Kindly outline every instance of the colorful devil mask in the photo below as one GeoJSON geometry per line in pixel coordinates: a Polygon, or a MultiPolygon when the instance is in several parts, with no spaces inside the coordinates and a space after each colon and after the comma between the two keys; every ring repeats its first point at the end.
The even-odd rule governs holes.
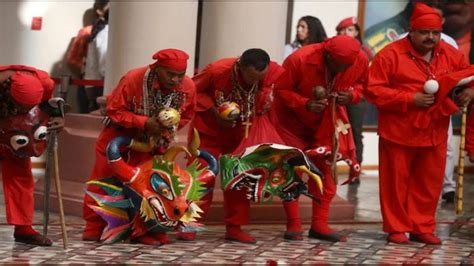
{"type": "Polygon", "coordinates": [[[181,146],[173,146],[162,156],[158,156],[136,167],[132,167],[126,164],[120,156],[119,147],[126,146],[135,150],[137,144],[128,137],[117,137],[110,142],[107,151],[110,167],[116,172],[118,176],[89,182],[89,184],[98,185],[106,191],[108,195],[100,195],[87,191],[96,200],[98,206],[89,206],[107,222],[108,226],[103,232],[101,240],[111,243],[123,240],[130,236],[134,238],[150,232],[162,232],[171,231],[179,228],[183,231],[192,231],[201,230],[198,224],[194,223],[200,216],[201,210],[196,203],[204,196],[213,185],[217,168],[217,161],[205,151],[199,151],[199,156],[209,163],[209,168],[200,169],[197,159],[185,169],[181,168],[174,160],[177,153],[183,151],[189,154],[188,150],[181,146]]]}
{"type": "Polygon", "coordinates": [[[47,123],[50,117],[45,112],[41,111],[39,107],[35,106],[27,113],[4,118],[0,118],[0,145],[8,148],[12,153],[14,155],[18,157],[27,157],[40,156],[44,151],[46,147],[47,129],[47,123]]]}
{"type": "Polygon", "coordinates": [[[309,195],[306,184],[302,179],[302,174],[305,173],[317,183],[320,189],[322,189],[321,172],[309,161],[301,150],[287,146],[272,144],[263,144],[248,148],[244,151],[243,155],[239,157],[230,155],[221,156],[220,160],[222,184],[224,190],[248,190],[247,198],[252,201],[262,203],[271,201],[273,196],[278,196],[287,201],[293,200],[301,194],[309,195]]]}

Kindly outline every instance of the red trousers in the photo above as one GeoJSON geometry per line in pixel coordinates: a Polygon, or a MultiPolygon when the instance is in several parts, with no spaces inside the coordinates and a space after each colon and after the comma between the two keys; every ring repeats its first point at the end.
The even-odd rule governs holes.
{"type": "Polygon", "coordinates": [[[317,197],[320,201],[320,203],[313,201],[312,204],[312,217],[311,228],[316,231],[320,233],[326,234],[331,232],[328,225],[329,212],[330,206],[332,200],[336,194],[337,187],[332,176],[331,165],[329,165],[324,161],[313,161],[316,166],[323,174],[325,178],[323,180],[323,194],[321,194],[319,189],[316,184],[312,179],[309,179],[308,184],[308,189],[311,194],[317,197]]]}
{"type": "Polygon", "coordinates": [[[383,230],[388,233],[403,232],[408,232],[416,234],[429,233],[433,233],[436,225],[435,214],[440,193],[442,188],[446,157],[447,141],[443,141],[439,145],[431,147],[413,147],[400,145],[382,138],[379,138],[379,152],[380,198],[383,221],[383,230]]]}
{"type": "Polygon", "coordinates": [[[5,204],[7,223],[15,225],[31,225],[33,221],[34,207],[34,179],[32,173],[31,161],[30,158],[21,158],[10,155],[8,151],[2,152],[0,148],[0,156],[4,159],[0,161],[2,170],[3,188],[4,192],[5,204]]]}
{"type": "MultiPolygon", "coordinates": [[[[126,132],[116,130],[110,127],[103,130],[96,143],[95,160],[95,164],[91,175],[88,179],[88,181],[95,180],[115,175],[115,173],[109,168],[106,153],[106,149],[109,142],[114,138],[121,135],[126,135],[126,132]]],[[[90,195],[85,194],[84,199],[83,212],[83,216],[86,222],[86,230],[102,231],[106,227],[106,222],[89,207],[89,205],[97,205],[94,199],[89,196],[90,195]]],[[[130,165],[135,166],[152,158],[150,154],[131,151],[127,153],[127,161],[130,165]]],[[[95,185],[88,185],[86,189],[94,193],[101,194],[105,194],[105,191],[95,185]]]]}
{"type": "MultiPolygon", "coordinates": [[[[236,148],[240,141],[240,137],[229,132],[229,134],[216,137],[202,133],[200,133],[200,148],[210,153],[219,161],[219,156],[222,154],[231,153],[236,148]]],[[[248,221],[248,215],[250,206],[250,202],[246,198],[245,194],[237,194],[231,193],[231,196],[227,196],[224,192],[224,208],[227,215],[228,206],[230,201],[232,206],[231,208],[241,215],[246,217],[235,219],[243,219],[248,221]]],[[[201,220],[207,216],[213,199],[213,191],[209,191],[200,201],[199,205],[203,212],[201,220]]],[[[201,166],[205,166],[208,164],[204,161],[200,160],[201,166]]],[[[188,141],[191,141],[191,135],[188,135],[188,141]]],[[[241,224],[236,221],[235,224],[241,224]]],[[[207,184],[211,186],[215,184],[207,184]]]]}

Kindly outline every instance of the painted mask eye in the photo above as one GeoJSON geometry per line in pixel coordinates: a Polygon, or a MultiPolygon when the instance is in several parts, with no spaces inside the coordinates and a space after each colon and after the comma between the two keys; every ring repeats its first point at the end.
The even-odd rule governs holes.
{"type": "Polygon", "coordinates": [[[166,182],[159,174],[155,173],[153,173],[150,180],[152,188],[159,194],[169,200],[173,200],[174,198],[172,191],[170,187],[166,182]]]}
{"type": "Polygon", "coordinates": [[[270,173],[270,184],[272,187],[276,187],[277,186],[282,185],[286,182],[285,180],[286,172],[285,170],[281,168],[277,168],[277,169],[270,173]]]}
{"type": "Polygon", "coordinates": [[[29,138],[23,135],[15,135],[10,138],[10,143],[11,147],[15,150],[17,150],[24,146],[26,146],[29,142],[29,138]]]}
{"type": "Polygon", "coordinates": [[[271,182],[274,183],[278,183],[280,181],[281,177],[280,176],[276,176],[272,178],[271,182]]]}
{"type": "Polygon", "coordinates": [[[43,126],[41,126],[35,131],[34,136],[34,138],[37,140],[45,140],[47,136],[47,127],[43,126]]]}

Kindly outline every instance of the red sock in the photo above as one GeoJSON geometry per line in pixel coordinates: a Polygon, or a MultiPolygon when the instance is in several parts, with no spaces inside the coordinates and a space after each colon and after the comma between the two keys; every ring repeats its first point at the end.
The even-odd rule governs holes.
{"type": "Polygon", "coordinates": [[[31,225],[15,225],[14,234],[15,235],[35,235],[40,234],[35,230],[33,229],[31,225]]]}

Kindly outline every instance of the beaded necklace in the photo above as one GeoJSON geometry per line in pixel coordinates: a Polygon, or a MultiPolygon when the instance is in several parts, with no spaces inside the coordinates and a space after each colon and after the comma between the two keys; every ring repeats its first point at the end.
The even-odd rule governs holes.
{"type": "Polygon", "coordinates": [[[175,109],[181,113],[181,107],[184,103],[185,97],[184,93],[176,90],[170,90],[167,94],[160,89],[156,89],[156,86],[152,86],[157,82],[157,77],[156,72],[149,68],[148,68],[144,76],[143,89],[143,114],[150,117],[159,115],[158,114],[163,108],[170,107],[175,109]]]}
{"type": "Polygon", "coordinates": [[[234,101],[238,103],[241,108],[241,115],[240,113],[241,122],[245,127],[245,138],[248,138],[249,128],[252,124],[249,119],[254,116],[255,112],[255,97],[258,90],[258,82],[255,82],[252,86],[250,90],[246,90],[238,83],[237,78],[237,65],[238,64],[234,63],[231,75],[231,79],[233,87],[231,95],[236,99],[234,101]]]}
{"type": "Polygon", "coordinates": [[[421,63],[419,58],[416,58],[418,57],[412,55],[412,59],[415,63],[418,68],[425,74],[427,75],[427,79],[435,79],[436,77],[432,71],[431,70],[429,66],[423,67],[422,64],[427,64],[425,63],[421,63]]]}
{"type": "Polygon", "coordinates": [[[427,79],[424,84],[424,87],[423,85],[425,92],[428,85],[430,83],[436,84],[434,85],[439,88],[439,84],[434,73],[431,70],[429,65],[428,64],[425,68],[421,65],[424,64],[426,65],[426,63],[421,63],[419,59],[416,57],[412,55],[412,57],[411,57],[415,64],[423,73],[427,75],[427,79]]]}
{"type": "Polygon", "coordinates": [[[258,82],[253,84],[250,90],[246,90],[241,86],[237,80],[237,64],[234,64],[231,75],[231,80],[233,88],[231,94],[231,100],[235,101],[241,108],[241,122],[248,121],[255,113],[255,97],[258,90],[258,82]]]}

